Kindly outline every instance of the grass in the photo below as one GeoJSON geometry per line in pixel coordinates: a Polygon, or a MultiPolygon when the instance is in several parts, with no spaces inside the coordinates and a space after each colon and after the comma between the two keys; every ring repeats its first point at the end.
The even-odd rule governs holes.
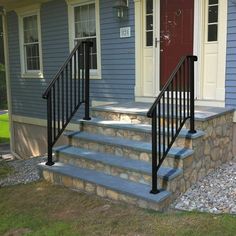
{"type": "Polygon", "coordinates": [[[0,235],[9,235],[13,232],[25,232],[24,234],[11,234],[13,235],[45,235],[49,236],[58,235],[72,236],[77,235],[131,235],[138,235],[142,236],[147,235],[170,236],[174,235],[179,236],[196,236],[200,235],[217,236],[232,236],[236,234],[236,217],[228,215],[216,215],[192,212],[192,213],[175,212],[162,214],[147,210],[144,210],[129,206],[120,204],[115,204],[106,200],[79,192],[74,192],[62,187],[50,185],[44,182],[39,182],[31,184],[0,188],[0,235]]]}
{"type": "Polygon", "coordinates": [[[0,143],[9,143],[10,141],[9,125],[9,118],[8,114],[2,114],[4,115],[0,115],[0,143]]]}
{"type": "Polygon", "coordinates": [[[12,172],[13,174],[13,168],[8,165],[5,161],[0,161],[0,179],[1,179],[11,174],[12,172]]]}

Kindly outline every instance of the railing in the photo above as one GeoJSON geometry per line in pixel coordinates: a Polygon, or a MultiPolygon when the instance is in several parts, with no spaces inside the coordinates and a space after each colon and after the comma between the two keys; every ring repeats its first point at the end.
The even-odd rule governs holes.
{"type": "Polygon", "coordinates": [[[190,133],[195,133],[194,116],[194,62],[198,60],[196,56],[186,56],[181,59],[179,63],[164,86],[159,95],[149,110],[147,116],[152,119],[152,188],[151,193],[155,194],[160,191],[157,186],[157,173],[183,126],[188,119],[190,119],[190,133]]]}
{"type": "Polygon", "coordinates": [[[90,120],[89,111],[89,76],[90,60],[89,56],[90,52],[90,47],[92,47],[92,43],[87,41],[83,41],[85,42],[78,43],[68,57],[63,65],[56,74],[54,78],[49,85],[42,97],[47,100],[47,128],[48,150],[48,160],[46,164],[50,166],[54,164],[52,156],[52,150],[54,145],[57,141],[74,115],[82,104],[84,104],[84,109],[85,113],[84,120],[90,120]]]}

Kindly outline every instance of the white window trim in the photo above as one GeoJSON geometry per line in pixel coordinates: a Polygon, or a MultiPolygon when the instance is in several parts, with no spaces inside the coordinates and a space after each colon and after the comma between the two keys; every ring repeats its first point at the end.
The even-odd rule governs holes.
{"type": "Polygon", "coordinates": [[[40,5],[38,4],[32,6],[19,9],[16,10],[17,14],[18,14],[19,34],[20,53],[21,71],[21,77],[24,78],[37,78],[42,79],[44,78],[43,73],[43,69],[42,52],[42,48],[41,29],[40,8],[40,5]],[[23,22],[23,18],[28,16],[31,16],[36,15],[37,17],[38,29],[39,49],[40,71],[26,71],[25,64],[24,45],[24,41],[23,22]]]}
{"type": "Polygon", "coordinates": [[[96,27],[96,32],[97,52],[97,70],[91,71],[90,76],[91,79],[101,79],[101,49],[100,30],[100,17],[99,4],[99,0],[66,0],[66,1],[68,5],[68,16],[69,36],[69,43],[70,51],[72,51],[74,47],[75,30],[74,25],[74,8],[78,6],[84,5],[86,4],[95,3],[95,7],[96,27]]]}

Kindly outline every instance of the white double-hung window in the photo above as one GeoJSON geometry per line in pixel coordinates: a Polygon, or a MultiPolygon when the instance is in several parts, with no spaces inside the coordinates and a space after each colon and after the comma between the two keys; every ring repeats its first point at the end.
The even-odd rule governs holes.
{"type": "Polygon", "coordinates": [[[75,45],[79,42],[88,40],[93,42],[93,46],[90,52],[90,72],[91,78],[100,78],[100,43],[99,20],[99,1],[95,0],[96,1],[76,0],[67,0],[69,9],[69,25],[70,43],[71,51],[75,45]]]}
{"type": "Polygon", "coordinates": [[[43,78],[42,57],[41,40],[40,17],[39,10],[37,10],[33,12],[22,13],[22,11],[19,15],[19,26],[20,42],[21,64],[22,77],[37,78],[43,78]]]}

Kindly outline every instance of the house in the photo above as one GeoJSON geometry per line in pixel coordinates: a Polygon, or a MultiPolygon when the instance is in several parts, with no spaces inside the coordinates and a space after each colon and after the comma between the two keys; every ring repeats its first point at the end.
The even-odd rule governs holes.
{"type": "MultiPolygon", "coordinates": [[[[179,132],[190,142],[180,141],[185,149],[177,149],[173,156],[181,158],[180,165],[174,165],[174,175],[172,169],[162,169],[162,187],[174,178],[183,174],[183,170],[189,156],[194,155],[191,150],[187,150],[186,143],[190,143],[191,148],[195,147],[197,155],[206,157],[201,163],[197,162],[199,170],[189,169],[184,184],[176,188],[176,179],[167,187],[168,191],[160,191],[158,201],[165,201],[159,209],[164,208],[169,201],[169,190],[178,193],[185,191],[191,184],[223,162],[231,159],[236,152],[233,148],[236,135],[234,108],[236,107],[236,82],[235,78],[236,52],[236,26],[235,22],[236,3],[232,0],[177,0],[173,1],[145,0],[125,0],[121,1],[101,0],[10,0],[0,0],[5,39],[5,53],[7,68],[7,77],[9,108],[11,119],[11,149],[15,155],[23,158],[41,155],[47,152],[47,105],[42,95],[53,78],[66,78],[69,69],[71,77],[78,76],[80,69],[74,65],[79,58],[71,57],[58,76],[54,77],[78,42],[88,40],[93,43],[89,56],[90,68],[90,105],[99,107],[93,109],[92,115],[105,119],[118,119],[148,123],[139,112],[148,109],[165,85],[183,55],[197,55],[199,61],[195,63],[195,72],[188,67],[189,57],[182,61],[183,67],[173,77],[184,76],[191,71],[195,78],[193,93],[197,112],[196,127],[204,132],[190,135],[183,131],[179,132]],[[104,106],[118,101],[119,105],[104,106]],[[200,167],[206,162],[204,169],[200,167]],[[221,160],[219,154],[225,158],[221,160]],[[186,162],[181,159],[186,158],[186,162]]],[[[79,122],[69,122],[66,129],[75,131],[82,130],[89,132],[78,137],[79,141],[73,140],[73,134],[68,134],[70,145],[79,143],[85,148],[102,152],[96,143],[100,138],[105,142],[104,146],[112,144],[112,139],[99,136],[99,131],[103,130],[103,134],[110,135],[114,122],[100,122],[100,127],[95,121],[79,122]],[[98,133],[92,137],[87,134],[90,132],[98,133]]],[[[93,183],[97,177],[92,174],[87,184],[85,179],[76,181],[67,173],[71,172],[76,178],[76,168],[66,173],[60,171],[58,166],[54,167],[55,173],[54,180],[49,168],[43,171],[45,179],[55,182],[61,172],[66,177],[58,182],[70,187],[73,181],[77,187],[83,185],[87,191],[96,192],[114,199],[125,198],[126,189],[122,190],[124,194],[117,194],[114,187],[106,192],[106,176],[98,175],[105,182],[100,182],[100,189],[95,190],[93,183]]],[[[142,147],[137,133],[147,133],[151,128],[147,125],[140,128],[137,124],[131,128],[137,141],[123,143],[120,138],[118,147],[112,147],[110,152],[118,156],[129,155],[134,157],[140,147],[141,162],[150,159],[145,153],[150,147],[142,147]],[[131,145],[122,152],[122,145],[131,145]],[[134,152],[128,153],[130,147],[134,152]]],[[[188,98],[190,89],[185,79],[183,83],[170,85],[173,91],[179,86],[181,93],[177,94],[175,103],[181,102],[176,108],[184,106],[183,110],[174,117],[180,116],[189,117],[190,111],[185,114],[185,106],[189,108],[188,98]]],[[[129,137],[131,132],[127,124],[116,124],[117,136],[129,137]],[[126,131],[119,135],[119,130],[126,131]]],[[[122,180],[128,178],[127,174],[120,173],[121,166],[111,175],[120,175],[122,181],[118,184],[141,190],[143,186],[130,185],[122,180]]],[[[63,126],[64,112],[61,118],[54,109],[51,116],[60,118],[52,124],[54,131],[52,135],[57,136],[55,127],[63,126]]],[[[155,208],[144,200],[156,201],[152,195],[146,198],[146,194],[137,204],[155,208]]],[[[150,176],[145,175],[148,168],[144,163],[141,183],[150,183],[150,176]]],[[[86,165],[79,164],[89,169],[91,162],[98,158],[100,154],[89,153],[90,162],[86,165]]],[[[66,158],[66,154],[75,155],[76,149],[64,150],[63,156],[70,164],[74,162],[66,158]]],[[[59,109],[64,109],[65,101],[61,102],[61,97],[53,103],[59,109]]],[[[50,87],[54,92],[58,88],[63,94],[67,91],[63,83],[60,87],[50,87]]],[[[169,103],[170,89],[159,104],[169,103]]],[[[71,80],[70,95],[76,86],[76,80],[71,80]]],[[[161,136],[170,125],[168,117],[166,125],[163,117],[164,128],[161,136]]],[[[60,137],[59,143],[66,142],[67,137],[60,137]]],[[[136,180],[140,174],[135,173],[130,179],[136,180]]],[[[128,164],[138,167],[141,163],[133,162],[128,164]]],[[[109,156],[104,155],[100,158],[105,162],[109,156]]],[[[90,172],[80,170],[86,177],[90,172]]],[[[57,148],[55,152],[63,152],[63,148],[57,148]]],[[[173,109],[167,116],[174,115],[173,109]]],[[[167,134],[168,142],[170,134],[168,130],[167,134]]],[[[45,99],[50,95],[47,91],[45,99]]],[[[112,185],[116,180],[111,179],[112,185]]],[[[154,173],[156,167],[154,162],[154,173]]]]}

